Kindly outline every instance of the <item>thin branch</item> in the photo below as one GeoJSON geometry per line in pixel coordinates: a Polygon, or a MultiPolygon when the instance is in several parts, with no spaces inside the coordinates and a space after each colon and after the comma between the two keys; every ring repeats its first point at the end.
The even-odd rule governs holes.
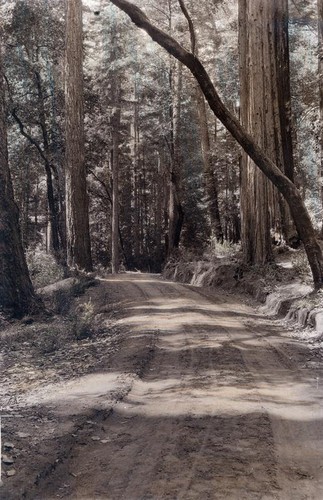
{"type": "Polygon", "coordinates": [[[197,55],[197,43],[195,30],[193,21],[185,5],[184,0],[178,0],[181,9],[184,15],[187,20],[189,28],[191,43],[191,51],[193,55],[197,55]]]}
{"type": "Polygon", "coordinates": [[[20,133],[27,139],[28,139],[31,144],[35,146],[41,157],[44,161],[46,165],[49,165],[49,162],[42,149],[36,140],[29,134],[25,131],[25,129],[24,125],[19,117],[18,118],[17,112],[15,108],[13,108],[11,112],[11,114],[15,120],[19,127],[20,133]]]}
{"type": "MultiPolygon", "coordinates": [[[[43,160],[45,164],[46,169],[50,168],[54,173],[56,180],[58,177],[58,173],[57,169],[49,160],[46,155],[44,150],[41,147],[35,138],[30,135],[25,129],[25,126],[17,114],[17,111],[15,107],[11,111],[11,115],[15,120],[18,125],[20,132],[31,144],[35,146],[40,156],[43,160]]],[[[9,81],[6,75],[4,75],[4,79],[7,85],[9,98],[12,107],[14,104],[10,87],[9,81]]],[[[41,128],[44,137],[44,131],[43,126],[39,121],[34,123],[41,128]]]]}
{"type": "Polygon", "coordinates": [[[300,16],[300,21],[298,20],[294,20],[294,22],[299,24],[302,26],[306,26],[312,31],[316,34],[317,32],[317,30],[310,25],[306,20],[307,19],[304,15],[304,14],[296,3],[295,0],[292,0],[292,3],[294,7],[300,16]]]}
{"type": "Polygon", "coordinates": [[[112,205],[112,199],[111,194],[108,188],[108,187],[104,181],[98,177],[92,169],[89,169],[89,172],[102,187],[103,187],[108,199],[110,204],[112,205]]]}
{"type": "Polygon", "coordinates": [[[161,9],[154,5],[153,8],[154,9],[165,16],[169,22],[170,18],[169,13],[168,13],[162,9],[161,9]]]}

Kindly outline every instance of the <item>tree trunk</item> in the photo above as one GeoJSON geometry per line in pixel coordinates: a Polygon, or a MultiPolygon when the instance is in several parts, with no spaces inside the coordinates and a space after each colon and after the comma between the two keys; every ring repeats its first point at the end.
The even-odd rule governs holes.
{"type": "Polygon", "coordinates": [[[121,115],[120,102],[117,102],[117,104],[113,111],[111,119],[112,131],[112,210],[111,255],[111,259],[112,273],[118,273],[119,269],[119,147],[120,139],[119,134],[121,115]]]}
{"type": "Polygon", "coordinates": [[[133,205],[133,226],[132,230],[133,234],[133,250],[135,265],[138,265],[140,257],[140,228],[139,185],[139,146],[140,142],[139,123],[139,106],[137,100],[137,92],[135,84],[134,95],[134,107],[133,120],[131,126],[131,139],[132,137],[131,145],[132,167],[133,189],[134,202],[133,205]]]}
{"type": "Polygon", "coordinates": [[[128,14],[135,24],[146,31],[151,37],[155,41],[188,68],[198,82],[213,112],[237,141],[258,167],[278,189],[288,203],[294,222],[305,248],[312,272],[315,288],[323,287],[323,254],[316,238],[312,222],[299,191],[293,183],[279,168],[257,143],[255,139],[242,127],[237,119],[224,104],[220,98],[208,74],[199,59],[185,49],[169,35],[152,24],[144,13],[137,7],[125,0],[111,0],[115,5],[128,14]]]}
{"type": "MultiPolygon", "coordinates": [[[[241,102],[241,116],[242,124],[282,171],[292,180],[294,173],[291,128],[291,120],[289,70],[288,21],[288,7],[287,0],[274,0],[264,3],[260,0],[239,0],[239,38],[240,60],[241,102]]],[[[243,154],[241,166],[241,201],[242,223],[242,244],[245,261],[249,263],[264,263],[273,260],[270,229],[282,233],[287,243],[296,234],[288,208],[272,185],[256,167],[247,154],[243,154]]]]}
{"type": "MultiPolygon", "coordinates": [[[[289,42],[289,28],[288,23],[289,19],[288,0],[275,0],[272,5],[272,14],[270,30],[273,34],[271,38],[271,47],[272,53],[271,62],[273,78],[273,97],[274,117],[276,124],[275,130],[276,134],[275,139],[275,146],[276,158],[273,158],[277,165],[281,165],[282,170],[289,179],[294,183],[294,172],[295,168],[293,147],[292,128],[291,92],[290,79],[289,42]],[[276,90],[277,92],[277,100],[275,97],[276,90]]],[[[278,195],[280,208],[281,226],[281,232],[288,245],[293,238],[297,237],[297,232],[291,217],[290,211],[286,202],[279,193],[278,195]]]]}
{"type": "MultiPolygon", "coordinates": [[[[26,163],[26,170],[21,172],[21,184],[23,187],[22,198],[20,206],[21,233],[22,243],[24,249],[28,248],[29,244],[29,231],[30,209],[30,195],[31,191],[30,174],[30,165],[28,161],[26,163]]],[[[19,208],[19,202],[18,205],[19,208]]]]}
{"type": "Polygon", "coordinates": [[[170,111],[171,127],[171,153],[170,172],[168,228],[168,254],[170,255],[174,249],[179,246],[181,232],[183,223],[184,215],[180,198],[180,185],[181,181],[180,164],[180,140],[179,136],[180,132],[181,108],[182,76],[182,64],[178,62],[175,75],[171,71],[170,78],[172,97],[172,103],[170,111]]]}
{"type": "Polygon", "coordinates": [[[65,78],[66,131],[66,218],[67,240],[67,257],[69,266],[74,267],[88,271],[92,271],[92,265],[89,228],[88,199],[86,179],[84,141],[83,78],[83,45],[82,22],[82,0],[67,0],[66,43],[65,78]]]}
{"type": "MultiPolygon", "coordinates": [[[[268,90],[266,86],[268,76],[265,72],[264,52],[268,54],[268,46],[263,39],[264,34],[263,27],[264,7],[259,8],[259,0],[239,0],[239,39],[240,61],[240,103],[241,121],[246,130],[253,135],[258,144],[264,147],[266,139],[266,109],[264,105],[268,90]]],[[[262,172],[258,170],[250,158],[245,152],[241,159],[241,198],[242,246],[244,261],[249,264],[264,264],[273,260],[270,232],[270,221],[269,204],[272,187],[262,172]]]]}
{"type": "Polygon", "coordinates": [[[55,257],[56,257],[59,262],[61,259],[60,253],[59,222],[59,217],[58,202],[54,190],[52,171],[50,163],[50,151],[45,112],[44,105],[44,96],[40,72],[35,71],[35,77],[38,96],[39,112],[39,118],[40,126],[42,131],[44,154],[46,158],[44,164],[46,175],[48,204],[50,225],[51,225],[51,240],[50,245],[55,257]]]}
{"type": "Polygon", "coordinates": [[[49,212],[50,216],[49,219],[51,226],[51,241],[49,247],[49,249],[53,250],[54,255],[59,262],[61,262],[61,257],[59,253],[60,248],[59,235],[59,216],[57,204],[55,199],[52,172],[49,157],[49,146],[45,120],[45,116],[41,111],[40,116],[40,121],[43,137],[43,150],[37,140],[34,139],[25,129],[25,127],[18,115],[16,109],[12,109],[11,113],[18,125],[20,132],[31,144],[35,146],[43,162],[46,176],[47,198],[49,212]]]}
{"type": "Polygon", "coordinates": [[[211,161],[211,154],[209,130],[204,96],[199,87],[195,87],[195,91],[197,110],[200,132],[200,138],[203,164],[205,191],[207,199],[207,204],[211,225],[211,234],[215,237],[217,241],[223,243],[223,232],[220,217],[218,198],[218,185],[216,173],[214,172],[211,161]]]}
{"type": "Polygon", "coordinates": [[[7,138],[5,104],[2,64],[0,53],[0,309],[7,314],[17,317],[21,317],[26,314],[31,314],[39,309],[29,274],[26,262],[20,233],[18,209],[15,203],[8,162],[7,138]]]}
{"type": "Polygon", "coordinates": [[[162,246],[162,216],[163,196],[164,188],[162,168],[161,159],[159,152],[157,150],[157,171],[155,187],[156,187],[156,193],[155,197],[156,203],[156,250],[157,262],[159,268],[162,262],[163,253],[162,246]]]}
{"type": "MultiPolygon", "coordinates": [[[[320,121],[319,139],[320,143],[320,163],[319,167],[320,171],[320,178],[321,196],[322,210],[323,208],[323,0],[317,0],[318,16],[318,70],[319,92],[320,121]]],[[[322,221],[321,237],[323,238],[323,223],[322,221]]]]}

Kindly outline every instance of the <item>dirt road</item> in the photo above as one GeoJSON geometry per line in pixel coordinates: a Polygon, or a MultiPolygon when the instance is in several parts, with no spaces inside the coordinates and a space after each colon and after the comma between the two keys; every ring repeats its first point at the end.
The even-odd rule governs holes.
{"type": "Polygon", "coordinates": [[[40,405],[56,416],[59,432],[66,444],[65,452],[51,469],[38,477],[37,485],[24,493],[26,498],[49,499],[53,498],[133,500],[140,499],[294,499],[323,499],[323,372],[311,357],[307,347],[278,330],[272,327],[250,307],[229,296],[164,281],[151,274],[125,274],[100,281],[101,285],[90,292],[94,304],[102,312],[107,295],[122,306],[123,312],[117,323],[126,333],[119,349],[106,359],[105,368],[59,386],[49,386],[28,395],[27,404],[40,405]]]}

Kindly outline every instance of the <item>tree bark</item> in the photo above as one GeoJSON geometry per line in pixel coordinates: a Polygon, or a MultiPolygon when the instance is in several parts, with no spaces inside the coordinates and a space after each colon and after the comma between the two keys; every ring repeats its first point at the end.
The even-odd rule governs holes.
{"type": "MultiPolygon", "coordinates": [[[[268,84],[272,80],[265,65],[264,55],[268,55],[268,39],[264,39],[265,34],[263,26],[266,21],[265,7],[260,8],[258,0],[239,0],[239,40],[240,62],[240,104],[241,122],[247,131],[252,134],[258,144],[264,147],[267,140],[266,123],[269,106],[264,105],[268,92],[268,84]]],[[[269,207],[272,196],[272,186],[264,174],[258,170],[247,153],[243,153],[241,160],[241,214],[242,246],[244,261],[248,264],[264,264],[273,260],[270,230],[271,226],[269,207]]],[[[273,143],[269,140],[270,145],[273,143]]]]}
{"type": "MultiPolygon", "coordinates": [[[[291,121],[289,69],[288,24],[288,9],[287,0],[274,0],[264,3],[260,0],[239,0],[239,44],[240,52],[241,116],[242,124],[282,171],[292,180],[294,173],[291,128],[291,121]]],[[[256,167],[254,163],[247,154],[243,154],[241,165],[241,204],[242,226],[242,244],[245,261],[252,264],[269,262],[273,259],[270,229],[282,234],[288,244],[291,237],[295,236],[295,232],[286,203],[265,177],[256,167]]]]}
{"type": "Polygon", "coordinates": [[[66,135],[66,218],[67,240],[67,260],[69,266],[88,271],[92,270],[91,248],[89,230],[88,198],[86,180],[85,156],[84,145],[85,140],[84,133],[83,84],[83,45],[82,22],[82,0],[67,0],[66,41],[65,76],[66,135]]]}
{"type": "Polygon", "coordinates": [[[111,119],[112,131],[112,204],[111,247],[111,259],[112,273],[118,273],[119,269],[119,141],[120,143],[119,133],[121,116],[120,103],[119,101],[113,111],[111,119]]]}
{"type": "Polygon", "coordinates": [[[315,288],[323,287],[323,254],[317,240],[311,219],[303,201],[300,193],[294,184],[266,154],[253,137],[242,127],[237,119],[224,104],[220,98],[208,74],[199,59],[185,49],[173,38],[152,24],[146,15],[137,7],[125,0],[111,0],[112,3],[128,14],[132,21],[139,27],[145,30],[151,37],[155,41],[188,68],[200,85],[201,89],[213,112],[260,169],[278,189],[288,203],[294,222],[305,248],[311,269],[315,288]]]}
{"type": "MultiPolygon", "coordinates": [[[[275,146],[276,157],[273,158],[290,180],[294,183],[294,172],[295,168],[293,147],[292,126],[291,92],[290,77],[289,44],[289,28],[288,23],[289,19],[288,0],[275,0],[271,7],[271,21],[269,33],[273,33],[271,37],[271,63],[273,79],[273,99],[272,97],[274,119],[276,123],[275,130],[275,146]]],[[[297,231],[291,217],[291,215],[288,205],[281,195],[278,195],[278,202],[280,209],[281,232],[288,245],[297,235],[297,231]]]]}
{"type": "Polygon", "coordinates": [[[170,255],[175,248],[178,248],[179,245],[184,216],[183,210],[180,197],[181,184],[180,151],[180,137],[181,103],[182,81],[182,64],[178,62],[175,75],[171,72],[170,81],[171,79],[172,101],[172,105],[170,110],[171,128],[171,151],[170,174],[168,222],[168,254],[170,255]]]}
{"type": "Polygon", "coordinates": [[[15,317],[21,317],[26,314],[31,314],[39,310],[40,305],[35,296],[34,290],[30,279],[23,249],[19,225],[19,218],[18,209],[15,203],[8,161],[6,118],[5,106],[4,85],[1,56],[0,52],[0,308],[4,313],[9,314],[15,317]]]}
{"type": "Polygon", "coordinates": [[[204,96],[198,86],[195,90],[195,94],[200,132],[200,137],[202,156],[203,161],[204,179],[205,192],[207,201],[207,205],[211,224],[211,234],[215,237],[218,242],[223,243],[223,232],[220,215],[218,196],[218,187],[217,176],[213,168],[211,160],[211,153],[209,129],[207,118],[207,114],[204,96]]]}
{"type": "Polygon", "coordinates": [[[137,101],[137,92],[136,85],[135,83],[134,96],[134,107],[133,120],[131,126],[131,135],[132,139],[131,144],[132,170],[133,192],[134,199],[133,216],[133,225],[132,229],[133,235],[133,255],[136,266],[140,259],[140,216],[139,183],[139,150],[140,142],[139,119],[139,104],[137,101]]]}
{"type": "Polygon", "coordinates": [[[60,263],[63,258],[60,237],[60,226],[58,200],[54,188],[53,177],[52,172],[53,168],[50,161],[50,147],[46,122],[46,116],[44,106],[44,95],[42,82],[40,73],[35,70],[35,77],[38,96],[39,112],[39,122],[42,133],[44,155],[46,158],[44,165],[46,174],[47,186],[48,207],[49,211],[51,230],[51,245],[54,255],[60,263]]]}
{"type": "MultiPolygon", "coordinates": [[[[320,165],[319,163],[320,175],[321,198],[322,210],[323,208],[323,0],[317,0],[318,18],[318,69],[319,91],[320,122],[319,129],[320,153],[320,165]]],[[[323,223],[322,221],[321,236],[323,239],[323,223]]]]}
{"type": "Polygon", "coordinates": [[[159,267],[161,266],[163,254],[162,245],[162,209],[164,188],[161,158],[159,153],[157,150],[157,170],[155,186],[155,197],[156,211],[155,209],[156,217],[156,228],[155,232],[157,265],[159,267]]]}

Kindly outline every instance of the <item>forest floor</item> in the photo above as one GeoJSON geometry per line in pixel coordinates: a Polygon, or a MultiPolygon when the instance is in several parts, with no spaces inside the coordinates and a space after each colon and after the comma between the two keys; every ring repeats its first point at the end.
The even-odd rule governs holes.
{"type": "Polygon", "coordinates": [[[156,275],[128,273],[104,278],[74,301],[69,312],[35,322],[30,320],[2,325],[0,383],[2,414],[2,480],[0,498],[7,500],[22,498],[47,500],[56,498],[132,500],[139,499],[294,499],[323,499],[323,350],[298,338],[278,324],[274,324],[241,296],[164,281],[156,275]]]}

